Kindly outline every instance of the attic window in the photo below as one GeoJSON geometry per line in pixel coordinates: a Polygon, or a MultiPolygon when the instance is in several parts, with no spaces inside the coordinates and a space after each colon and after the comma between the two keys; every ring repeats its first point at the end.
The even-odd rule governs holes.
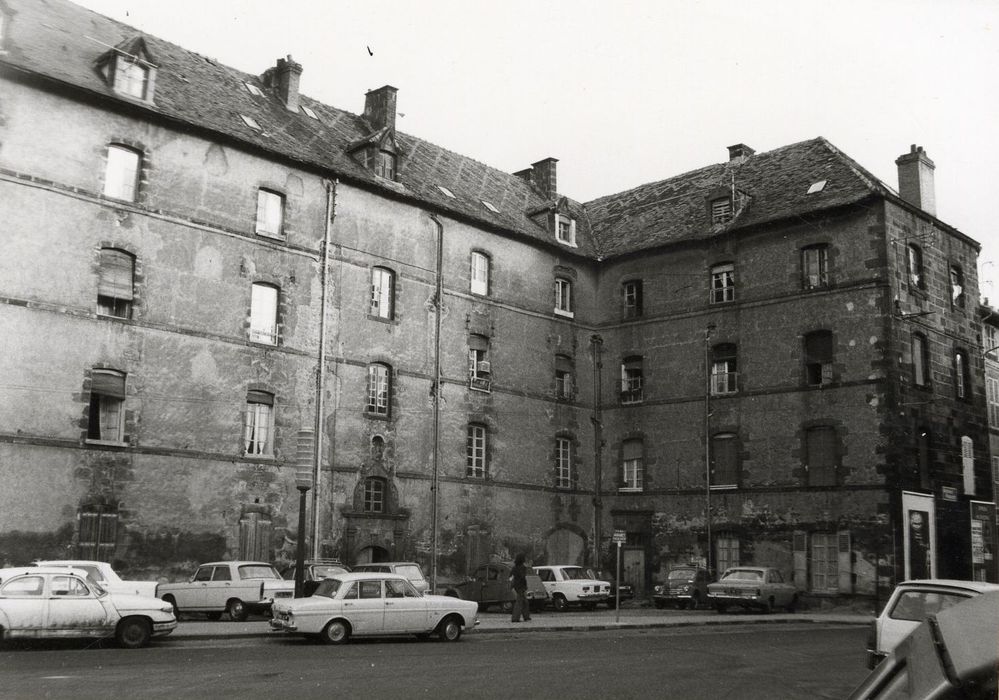
{"type": "Polygon", "coordinates": [[[139,99],[146,99],[147,86],[150,70],[136,59],[120,55],[116,57],[113,84],[115,90],[125,95],[139,99]]]}
{"type": "MultiPolygon", "coordinates": [[[[148,51],[145,41],[140,35],[126,40],[101,55],[97,61],[97,68],[109,87],[116,93],[122,96],[147,102],[151,102],[153,98],[156,72],[155,60],[148,51]]],[[[0,34],[4,32],[3,21],[0,18],[0,34]]]]}
{"type": "Polygon", "coordinates": [[[576,246],[576,223],[574,219],[563,215],[556,214],[555,221],[556,230],[555,231],[556,239],[561,243],[572,246],[576,246]]]}
{"type": "Polygon", "coordinates": [[[310,108],[308,106],[302,105],[301,110],[309,117],[316,120],[320,120],[319,119],[318,115],[310,108]]]}
{"type": "Polygon", "coordinates": [[[711,213],[711,220],[712,224],[720,224],[728,222],[732,219],[732,202],[731,197],[722,197],[711,201],[710,205],[711,213]]]}
{"type": "Polygon", "coordinates": [[[493,212],[496,213],[500,213],[498,209],[490,202],[485,200],[481,200],[483,205],[488,209],[493,212]]]}
{"type": "Polygon", "coordinates": [[[246,115],[240,114],[241,119],[246,125],[252,129],[260,131],[261,129],[260,125],[253,118],[246,115]]]}
{"type": "Polygon", "coordinates": [[[252,95],[260,97],[265,96],[261,89],[249,82],[243,82],[246,88],[252,95]]]}
{"type": "Polygon", "coordinates": [[[814,183],[807,189],[807,194],[812,194],[820,192],[823,190],[827,182],[826,180],[822,180],[814,183]]]}
{"type": "Polygon", "coordinates": [[[441,185],[437,185],[437,188],[446,196],[453,199],[457,199],[456,198],[455,194],[449,189],[441,185]]]}
{"type": "Polygon", "coordinates": [[[396,158],[395,154],[387,150],[372,148],[365,148],[360,154],[364,167],[374,172],[377,176],[391,180],[395,180],[396,166],[396,158]]]}

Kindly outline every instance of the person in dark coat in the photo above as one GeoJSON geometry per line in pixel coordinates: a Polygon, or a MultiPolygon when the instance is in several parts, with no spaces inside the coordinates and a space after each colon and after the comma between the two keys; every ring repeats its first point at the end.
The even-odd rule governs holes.
{"type": "Polygon", "coordinates": [[[525,565],[525,555],[521,553],[516,555],[514,565],[511,571],[511,586],[515,594],[515,599],[512,612],[512,622],[520,622],[522,616],[524,621],[530,621],[530,610],[528,601],[526,596],[527,586],[527,568],[525,565]]]}

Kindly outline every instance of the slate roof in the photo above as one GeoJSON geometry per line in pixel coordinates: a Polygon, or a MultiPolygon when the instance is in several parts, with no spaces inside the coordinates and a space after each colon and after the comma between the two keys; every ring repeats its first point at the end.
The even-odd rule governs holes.
{"type": "MultiPolygon", "coordinates": [[[[96,69],[98,59],[112,47],[131,46],[140,37],[158,67],[153,104],[139,107],[171,120],[200,127],[393,196],[413,198],[434,210],[455,214],[490,226],[554,245],[554,235],[541,225],[543,219],[532,215],[555,205],[525,180],[400,131],[395,134],[400,156],[396,183],[380,179],[349,156],[350,148],[371,137],[374,129],[360,116],[301,96],[301,104],[312,109],[320,119],[289,111],[256,75],[245,73],[64,0],[2,0],[12,10],[0,63],[123,102],[129,101],[115,93],[96,69]],[[261,127],[260,132],[245,125],[239,115],[251,116],[261,127]],[[243,82],[254,84],[264,92],[263,97],[250,94],[243,82]],[[449,188],[457,198],[448,198],[437,186],[449,188]],[[491,202],[500,212],[491,212],[481,201],[491,202]]],[[[752,156],[742,163],[721,163],[582,204],[561,197],[558,203],[577,219],[577,249],[565,252],[600,259],[720,233],[709,221],[707,201],[709,193],[734,186],[743,205],[727,229],[748,226],[856,202],[875,194],[893,196],[889,189],[821,137],[752,156]],[[812,183],[825,179],[828,183],[820,193],[805,194],[812,183]]]]}

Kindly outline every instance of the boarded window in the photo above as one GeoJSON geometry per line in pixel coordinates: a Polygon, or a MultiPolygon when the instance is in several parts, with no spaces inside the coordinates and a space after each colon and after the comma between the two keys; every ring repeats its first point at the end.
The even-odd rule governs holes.
{"type": "Polygon", "coordinates": [[[116,544],[118,520],[118,505],[95,504],[81,507],[78,513],[78,533],[77,556],[81,559],[110,562],[114,556],[116,544]]]}
{"type": "Polygon", "coordinates": [[[734,433],[722,433],[712,437],[711,444],[711,487],[736,487],[739,482],[739,466],[738,441],[734,433]]]}
{"type": "Polygon", "coordinates": [[[832,486],[837,483],[838,449],[838,440],[835,429],[823,426],[806,430],[806,467],[809,486],[832,486]]]}
{"type": "Polygon", "coordinates": [[[273,527],[270,514],[259,510],[260,506],[247,506],[239,521],[239,558],[243,560],[256,561],[271,561],[273,557],[273,527]]]}

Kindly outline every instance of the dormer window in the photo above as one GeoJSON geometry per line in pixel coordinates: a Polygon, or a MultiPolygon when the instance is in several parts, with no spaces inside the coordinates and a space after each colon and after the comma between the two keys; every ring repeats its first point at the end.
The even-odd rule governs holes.
{"type": "Polygon", "coordinates": [[[152,101],[156,66],[146,47],[145,41],[141,36],[123,42],[103,55],[98,62],[98,69],[114,92],[127,97],[148,102],[152,101]]]}
{"type": "Polygon", "coordinates": [[[574,219],[566,216],[556,214],[556,238],[561,243],[572,246],[576,246],[576,223],[574,219]]]}
{"type": "Polygon", "coordinates": [[[732,219],[732,201],[730,195],[712,200],[710,204],[711,221],[713,225],[726,223],[732,219]]]}
{"type": "Polygon", "coordinates": [[[372,171],[376,175],[385,179],[394,180],[396,173],[396,156],[393,152],[382,149],[370,148],[366,148],[358,153],[362,164],[366,168],[372,171]]]}

